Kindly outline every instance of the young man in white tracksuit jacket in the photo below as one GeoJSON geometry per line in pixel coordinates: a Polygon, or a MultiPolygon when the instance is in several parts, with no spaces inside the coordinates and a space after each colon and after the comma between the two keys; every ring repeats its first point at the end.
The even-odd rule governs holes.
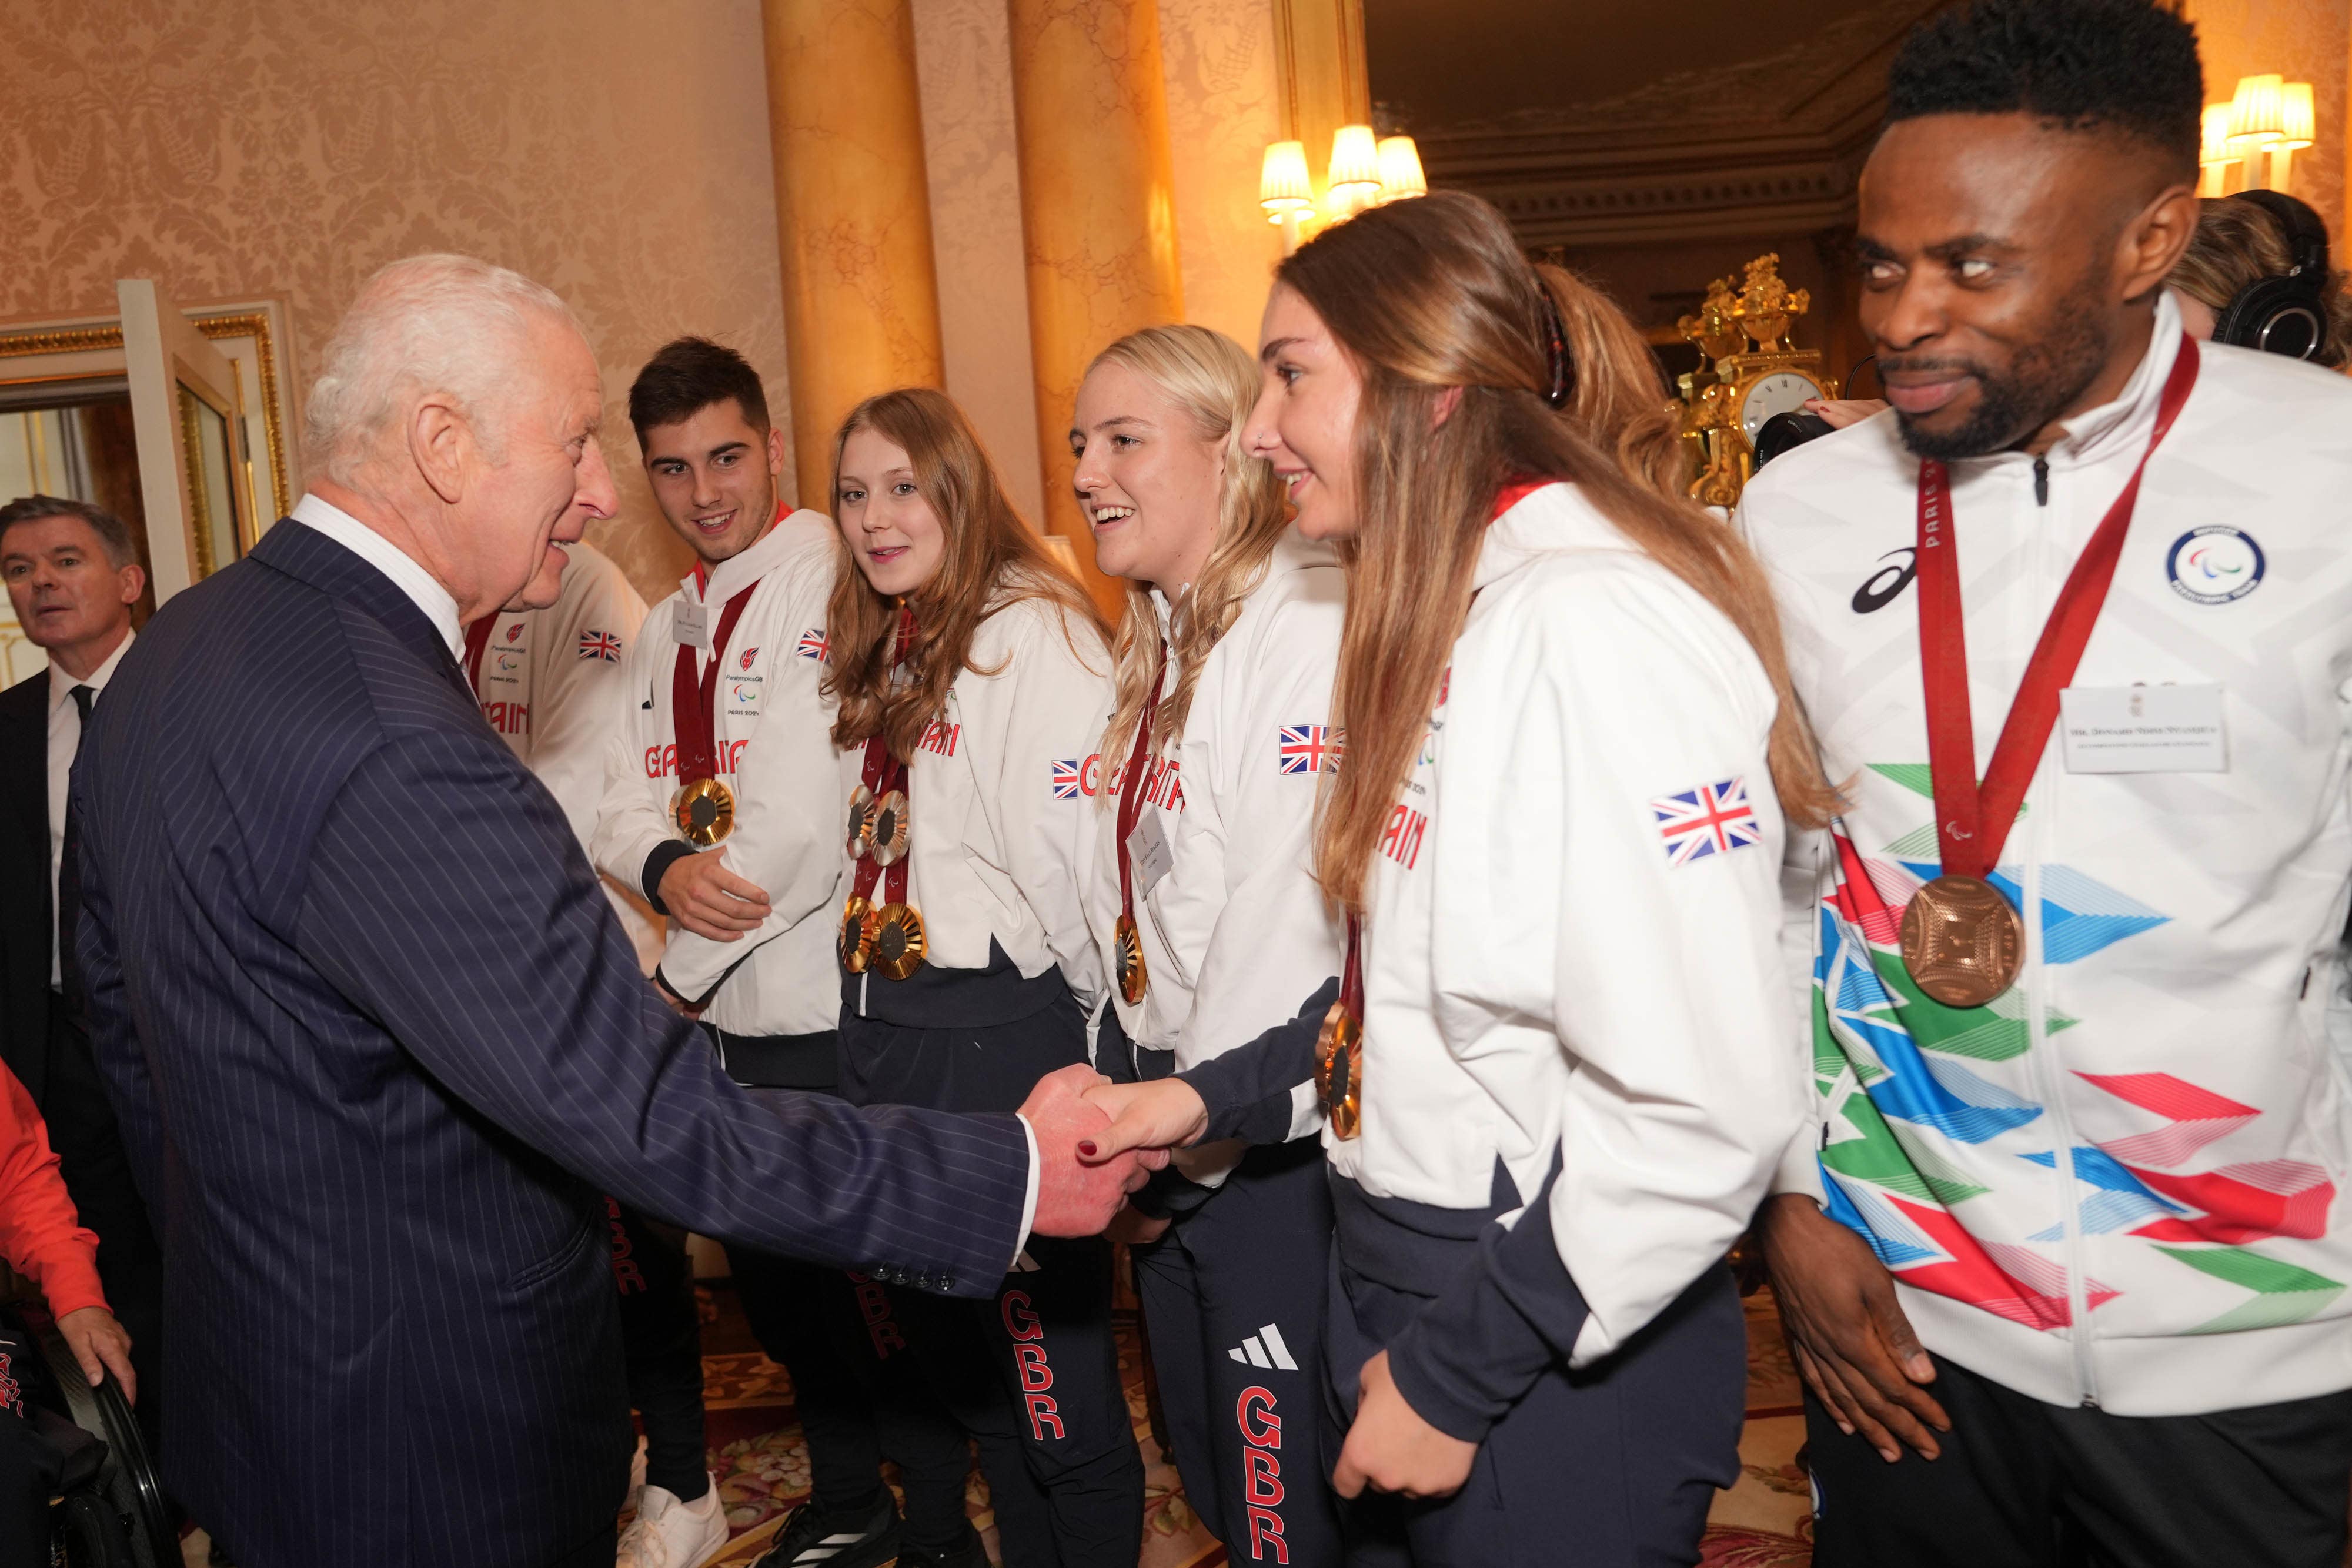
{"type": "MultiPolygon", "coordinates": [[[[698,559],[676,592],[650,610],[624,664],[625,698],[606,742],[604,797],[591,853],[601,871],[639,890],[670,923],[655,982],[679,1005],[694,1009],[730,1076],[748,1086],[832,1092],[836,1082],[837,983],[831,942],[839,860],[829,704],[822,694],[835,530],[821,512],[784,509],[776,494],[783,442],[770,423],[758,375],[732,349],[688,338],[658,350],[632,388],[631,411],[657,504],[698,559]],[[732,796],[730,830],[701,848],[685,835],[674,808],[707,691],[712,776],[732,796]],[[690,660],[695,706],[683,716],[673,706],[681,659],[690,660]]],[[[852,1309],[846,1280],[797,1260],[731,1247],[729,1258],[740,1297],[764,1351],[789,1368],[811,1454],[814,1496],[776,1535],[772,1568],[824,1560],[835,1568],[870,1568],[898,1554],[899,1517],[879,1474],[880,1454],[868,1402],[836,1340],[852,1309]]],[[[648,1480],[684,1502],[653,1521],[670,1556],[645,1549],[645,1561],[680,1563],[726,1539],[725,1515],[701,1480],[699,1333],[683,1282],[653,1278],[677,1268],[676,1249],[630,1222],[655,1302],[632,1321],[633,1382],[649,1383],[664,1426],[695,1430],[692,1457],[657,1453],[656,1412],[648,1411],[648,1480]]]]}
{"type": "Polygon", "coordinates": [[[1797,687],[1846,804],[1838,828],[1791,843],[1791,963],[1810,1001],[1816,1115],[1784,1163],[1763,1228],[1785,1318],[1807,1382],[1820,1564],[1935,1564],[2114,1563],[2336,1564],[2342,1555],[2352,1439],[2352,1220],[2339,1192],[2352,1162],[2342,950],[2351,864],[2352,384],[2281,357],[2189,342],[2161,280],[2192,225],[2199,76],[2187,24],[2123,0],[1999,0],[1923,28],[1895,65],[1892,123],[1864,179],[1864,307],[1895,409],[1779,458],[1748,486],[1738,521],[1775,575],[1797,687]],[[1905,956],[1954,858],[1949,823],[1963,789],[2003,770],[1995,747],[2046,622],[2145,459],[2111,580],[2047,740],[2020,745],[2022,809],[1979,824],[2000,846],[1986,874],[2022,927],[2014,983],[1989,998],[1931,996],[1905,956]],[[1964,692],[1974,748],[1966,769],[1931,766],[1931,732],[1950,735],[1953,701],[1964,692]],[[1965,660],[1949,657],[1937,572],[1954,557],[1965,660]],[[1948,465],[1947,531],[1931,529],[1926,455],[1948,465]]]}

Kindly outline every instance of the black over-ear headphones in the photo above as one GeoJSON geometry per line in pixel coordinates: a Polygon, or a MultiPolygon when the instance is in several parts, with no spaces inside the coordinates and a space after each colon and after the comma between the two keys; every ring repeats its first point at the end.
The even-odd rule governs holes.
{"type": "Polygon", "coordinates": [[[2315,210],[2296,198],[2276,191],[2256,190],[2235,193],[2231,199],[2254,203],[2277,220],[2288,241],[2292,267],[2285,275],[2262,277],[2240,291],[2219,314],[2212,340],[2306,360],[2315,359],[2326,346],[2326,312],[2323,296],[2330,277],[2327,233],[2315,210]]]}

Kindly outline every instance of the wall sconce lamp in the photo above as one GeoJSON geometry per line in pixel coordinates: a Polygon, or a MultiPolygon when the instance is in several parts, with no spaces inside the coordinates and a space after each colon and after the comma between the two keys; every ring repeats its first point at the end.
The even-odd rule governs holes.
{"type": "Polygon", "coordinates": [[[2202,124],[2200,194],[2211,197],[2229,193],[2231,167],[2242,162],[2245,170],[2239,189],[2268,188],[2284,192],[2291,188],[2293,154],[2315,143],[2315,117],[2312,86],[2308,83],[2286,83],[2279,73],[2242,77],[2231,100],[2206,106],[2202,124]]]}
{"type": "Polygon", "coordinates": [[[1353,123],[1337,128],[1319,199],[1310,175],[1302,141],[1282,141],[1267,145],[1262,161],[1259,204],[1268,221],[1283,228],[1286,254],[1297,247],[1308,229],[1346,221],[1370,205],[1426,194],[1427,183],[1415,143],[1411,136],[1377,137],[1371,126],[1353,123]]]}

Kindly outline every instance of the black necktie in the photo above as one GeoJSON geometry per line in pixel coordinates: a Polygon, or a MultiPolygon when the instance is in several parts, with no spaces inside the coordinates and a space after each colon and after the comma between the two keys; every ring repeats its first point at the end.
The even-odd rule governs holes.
{"type": "MultiPolygon", "coordinates": [[[[58,936],[61,993],[67,1016],[78,1025],[82,1022],[84,996],[77,950],[78,920],[81,904],[78,820],[68,797],[62,843],[58,886],[58,936]]],[[[70,692],[79,710],[79,725],[75,749],[77,758],[82,740],[87,736],[96,694],[89,685],[76,685],[70,692]]]]}

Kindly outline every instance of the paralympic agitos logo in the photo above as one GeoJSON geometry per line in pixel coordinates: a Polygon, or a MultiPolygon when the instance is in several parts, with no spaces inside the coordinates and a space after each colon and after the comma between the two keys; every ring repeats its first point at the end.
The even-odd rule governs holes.
{"type": "Polygon", "coordinates": [[[1856,614],[1868,614],[1884,608],[1895,600],[1913,580],[1916,570],[1915,547],[1903,547],[1879,558],[1882,566],[1853,592],[1851,607],[1856,614]]]}

